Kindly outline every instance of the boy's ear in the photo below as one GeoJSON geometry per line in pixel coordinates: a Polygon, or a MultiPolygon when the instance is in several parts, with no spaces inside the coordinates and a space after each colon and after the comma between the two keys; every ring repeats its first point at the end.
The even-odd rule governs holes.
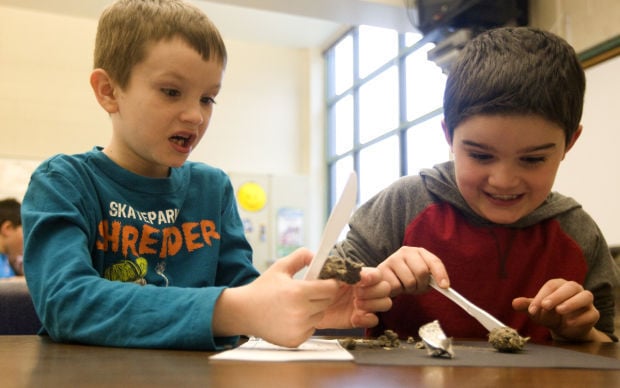
{"type": "Polygon", "coordinates": [[[12,222],[8,220],[3,221],[5,222],[0,223],[0,235],[5,235],[11,227],[12,226],[12,222]]]}
{"type": "Polygon", "coordinates": [[[567,145],[566,149],[564,153],[565,154],[573,147],[577,140],[580,136],[583,128],[582,125],[579,125],[578,129],[576,130],[572,136],[572,137],[567,145]]]}
{"type": "Polygon", "coordinates": [[[441,120],[441,125],[443,130],[446,141],[450,147],[451,149],[452,147],[452,139],[450,135],[450,133],[445,122],[445,118],[441,120]]]}
{"type": "Polygon", "coordinates": [[[98,68],[93,70],[90,77],[90,84],[100,105],[110,114],[118,112],[118,103],[116,93],[116,86],[115,84],[107,72],[102,69],[98,68]]]}

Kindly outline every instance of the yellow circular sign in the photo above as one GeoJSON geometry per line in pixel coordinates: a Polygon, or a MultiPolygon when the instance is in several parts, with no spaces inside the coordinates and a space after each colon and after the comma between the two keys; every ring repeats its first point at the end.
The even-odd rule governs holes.
{"type": "Polygon", "coordinates": [[[254,212],[261,210],[265,206],[267,199],[265,191],[260,185],[254,182],[247,182],[241,185],[237,193],[237,198],[241,208],[247,211],[254,212]]]}

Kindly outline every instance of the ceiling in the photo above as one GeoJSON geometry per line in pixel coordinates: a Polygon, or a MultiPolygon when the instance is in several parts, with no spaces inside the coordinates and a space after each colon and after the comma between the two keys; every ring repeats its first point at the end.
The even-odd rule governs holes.
{"type": "MultiPolygon", "coordinates": [[[[403,0],[216,0],[188,0],[205,11],[218,27],[225,39],[249,41],[282,46],[303,48],[310,47],[326,48],[336,37],[350,26],[364,24],[397,29],[402,32],[415,31],[408,19],[403,0]]],[[[63,14],[71,16],[96,19],[102,10],[112,0],[0,0],[0,6],[18,7],[37,11],[63,14]]]]}

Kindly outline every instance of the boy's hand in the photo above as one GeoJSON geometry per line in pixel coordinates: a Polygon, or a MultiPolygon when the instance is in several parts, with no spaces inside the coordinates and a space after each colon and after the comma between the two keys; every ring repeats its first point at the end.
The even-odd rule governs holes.
{"type": "Polygon", "coordinates": [[[450,284],[447,272],[441,260],[435,255],[423,248],[415,247],[403,246],[376,267],[381,271],[383,278],[391,285],[391,297],[404,293],[420,294],[428,290],[429,276],[432,275],[437,283],[443,288],[448,288],[450,284]]]}
{"type": "Polygon", "coordinates": [[[392,303],[390,296],[390,287],[389,283],[383,280],[380,271],[376,268],[364,267],[360,274],[361,278],[359,282],[353,285],[344,283],[340,283],[340,289],[333,303],[325,312],[324,318],[316,328],[365,328],[372,327],[378,324],[378,318],[374,312],[385,311],[390,310],[392,303]]]}
{"type": "Polygon", "coordinates": [[[322,280],[306,280],[294,279],[293,276],[311,262],[313,255],[308,249],[301,248],[284,258],[278,260],[260,276],[248,285],[224,290],[218,300],[213,316],[213,331],[218,336],[236,335],[241,333],[256,336],[274,344],[289,347],[297,347],[311,336],[317,328],[336,328],[369,327],[376,325],[378,321],[374,311],[386,311],[391,307],[390,290],[389,284],[382,280],[380,271],[375,268],[364,268],[361,273],[361,279],[356,285],[349,285],[332,279],[322,280]]]}
{"type": "Polygon", "coordinates": [[[213,329],[215,334],[219,336],[246,334],[256,336],[274,344],[289,347],[297,347],[311,336],[323,318],[326,310],[334,301],[340,291],[340,286],[335,279],[321,280],[300,280],[292,277],[311,262],[313,255],[309,250],[301,247],[285,258],[279,259],[260,276],[248,285],[224,290],[218,300],[213,318],[213,329]]]}
{"type": "Polygon", "coordinates": [[[512,303],[514,310],[527,312],[531,319],[537,323],[549,328],[554,339],[578,341],[610,341],[609,337],[603,333],[593,328],[600,316],[599,311],[593,305],[593,296],[591,292],[585,289],[578,283],[561,279],[551,279],[544,284],[535,297],[531,298],[523,297],[515,298],[512,303]]]}

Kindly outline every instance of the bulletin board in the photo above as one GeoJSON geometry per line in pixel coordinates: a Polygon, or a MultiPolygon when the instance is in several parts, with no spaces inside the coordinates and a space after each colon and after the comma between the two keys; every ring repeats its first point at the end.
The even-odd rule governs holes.
{"type": "Polygon", "coordinates": [[[21,202],[28,186],[31,174],[41,162],[40,160],[21,159],[0,157],[0,199],[11,198],[15,198],[21,202]]]}

